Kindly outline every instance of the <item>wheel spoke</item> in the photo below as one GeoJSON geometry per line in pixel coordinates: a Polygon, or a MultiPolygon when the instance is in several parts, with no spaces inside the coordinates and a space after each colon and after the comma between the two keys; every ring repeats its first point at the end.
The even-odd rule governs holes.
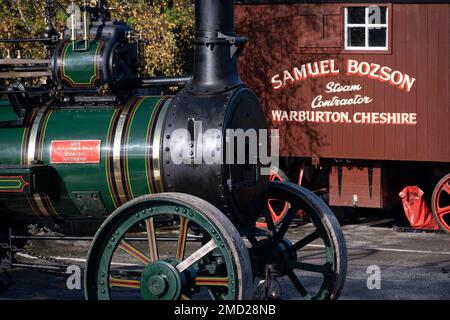
{"type": "Polygon", "coordinates": [[[189,220],[187,218],[181,217],[180,218],[180,225],[178,241],[176,255],[176,259],[182,260],[184,258],[186,243],[187,233],[189,220]]]}
{"type": "Polygon", "coordinates": [[[183,272],[196,262],[218,247],[214,239],[212,239],[198,250],[175,267],[179,272],[183,272]]]}
{"type": "Polygon", "coordinates": [[[287,213],[275,238],[276,240],[281,241],[284,237],[294,218],[298,210],[298,208],[292,206],[288,211],[287,213]]]}
{"type": "Polygon", "coordinates": [[[443,185],[443,191],[444,191],[448,194],[450,195],[450,181],[446,183],[443,185]]]}
{"type": "Polygon", "coordinates": [[[295,274],[293,270],[289,270],[287,273],[287,274],[289,278],[292,282],[295,287],[301,295],[301,296],[305,298],[309,296],[308,293],[295,274]]]}
{"type": "Polygon", "coordinates": [[[138,280],[122,279],[114,278],[110,278],[110,287],[118,287],[127,288],[140,289],[140,281],[138,280]]]}
{"type": "Polygon", "coordinates": [[[292,247],[295,251],[297,251],[302,248],[311,243],[319,238],[320,238],[320,234],[317,229],[315,231],[304,238],[295,243],[292,247]]]}
{"type": "Polygon", "coordinates": [[[272,236],[275,237],[277,233],[277,232],[273,219],[272,215],[269,210],[265,216],[265,220],[268,230],[272,232],[272,236]]]}
{"type": "Polygon", "coordinates": [[[140,251],[128,243],[124,240],[122,240],[119,245],[119,248],[126,252],[144,264],[148,264],[151,262],[149,258],[144,254],[140,251]]]}
{"type": "Polygon", "coordinates": [[[443,208],[438,208],[437,211],[437,215],[442,216],[446,214],[449,214],[450,212],[450,205],[448,206],[447,206],[443,208]]]}
{"type": "Polygon", "coordinates": [[[328,264],[322,265],[317,265],[308,263],[304,263],[296,261],[289,261],[288,263],[288,267],[295,269],[313,272],[318,273],[320,273],[324,275],[328,274],[330,272],[330,268],[328,264]]]}
{"type": "Polygon", "coordinates": [[[194,284],[197,286],[223,286],[227,287],[229,282],[227,277],[205,277],[199,276],[201,277],[196,277],[194,280],[194,284]]]}
{"type": "Polygon", "coordinates": [[[150,218],[145,221],[147,232],[148,243],[149,247],[150,257],[151,262],[157,261],[159,258],[158,254],[158,250],[156,241],[156,237],[153,218],[150,218]]]}

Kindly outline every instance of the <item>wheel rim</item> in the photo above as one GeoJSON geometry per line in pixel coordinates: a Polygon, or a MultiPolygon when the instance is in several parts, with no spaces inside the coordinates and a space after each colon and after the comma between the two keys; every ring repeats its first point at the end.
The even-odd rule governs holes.
{"type": "MultiPolygon", "coordinates": [[[[267,219],[268,235],[261,240],[254,237],[248,238],[252,244],[251,254],[257,259],[265,258],[265,265],[275,265],[279,273],[277,281],[295,295],[305,299],[337,299],[345,281],[347,264],[345,240],[340,226],[330,209],[319,197],[304,188],[291,183],[272,182],[270,186],[269,197],[289,202],[290,208],[282,223],[277,227],[269,215],[267,219]],[[298,237],[293,241],[286,240],[286,233],[293,223],[294,218],[299,209],[303,210],[311,222],[295,229],[294,234],[298,237]]],[[[263,268],[261,268],[254,273],[260,278],[264,278],[263,268]]]]}
{"type": "Polygon", "coordinates": [[[204,208],[189,206],[189,201],[183,194],[184,201],[174,200],[159,197],[145,198],[112,215],[117,219],[107,220],[98,233],[89,253],[86,275],[86,295],[88,299],[108,300],[112,299],[185,300],[198,297],[202,299],[208,298],[207,290],[211,292],[215,299],[245,299],[245,288],[249,284],[242,284],[241,276],[248,276],[250,265],[246,248],[238,233],[223,215],[216,220],[210,219],[217,216],[220,211],[206,212],[204,208]],[[170,220],[177,221],[176,235],[169,245],[166,240],[169,233],[161,221],[170,220]],[[131,233],[144,228],[146,241],[142,241],[142,237],[132,237],[131,233]],[[224,231],[231,230],[232,238],[224,231]],[[193,230],[199,235],[194,237],[193,230]]]}
{"type": "MultiPolygon", "coordinates": [[[[268,199],[268,209],[272,219],[276,226],[277,225],[282,222],[282,221],[289,209],[289,202],[282,202],[275,199],[268,199]]],[[[271,174],[269,178],[269,182],[282,181],[287,181],[287,176],[278,169],[276,170],[271,169],[271,174]]],[[[267,228],[267,223],[262,221],[258,221],[255,225],[259,228],[267,228]]]]}
{"type": "Polygon", "coordinates": [[[442,180],[438,182],[432,196],[432,211],[441,228],[450,233],[450,174],[445,176],[442,180]]]}

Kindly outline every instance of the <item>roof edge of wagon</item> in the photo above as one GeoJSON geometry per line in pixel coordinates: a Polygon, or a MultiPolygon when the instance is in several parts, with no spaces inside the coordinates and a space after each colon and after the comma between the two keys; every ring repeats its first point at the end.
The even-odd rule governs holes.
{"type": "Polygon", "coordinates": [[[293,4],[306,3],[304,4],[311,3],[381,3],[404,4],[442,4],[446,3],[450,4],[450,0],[427,0],[429,1],[423,0],[235,0],[236,4],[256,4],[254,5],[263,4],[293,4]]]}

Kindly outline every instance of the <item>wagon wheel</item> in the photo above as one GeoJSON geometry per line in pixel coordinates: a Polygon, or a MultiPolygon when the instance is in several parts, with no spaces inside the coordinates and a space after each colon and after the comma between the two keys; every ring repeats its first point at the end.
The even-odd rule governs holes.
{"type": "Polygon", "coordinates": [[[120,299],[170,300],[187,299],[207,299],[211,297],[217,299],[247,299],[251,293],[252,283],[252,272],[247,248],[235,227],[220,211],[210,204],[194,196],[175,193],[167,193],[144,196],[131,201],[115,211],[104,223],[97,233],[89,251],[85,275],[85,294],[87,299],[99,300],[120,299]],[[179,228],[173,228],[172,220],[178,220],[179,228]]]}
{"type": "Polygon", "coordinates": [[[432,211],[435,218],[438,223],[442,229],[449,233],[450,233],[450,174],[448,174],[438,182],[434,190],[432,197],[432,211]]]}
{"type": "MultiPolygon", "coordinates": [[[[267,235],[263,237],[255,236],[247,236],[252,246],[250,250],[252,259],[260,262],[254,270],[255,276],[265,281],[277,281],[284,291],[282,295],[290,298],[299,296],[304,299],[337,299],[346,279],[347,261],[346,245],[342,230],[337,220],[328,206],[316,195],[310,191],[293,183],[279,182],[271,182],[269,192],[270,198],[288,202],[290,206],[289,210],[280,226],[276,227],[269,215],[267,216],[268,230],[267,235]],[[297,228],[289,235],[294,239],[288,240],[285,235],[291,226],[298,210],[303,210],[311,222],[297,228]],[[267,269],[276,271],[275,278],[271,280],[267,277],[267,269]]],[[[270,288],[270,283],[265,285],[270,288]]]]}
{"type": "MultiPolygon", "coordinates": [[[[280,201],[276,199],[270,199],[269,197],[267,209],[269,212],[275,225],[278,225],[283,219],[288,211],[289,207],[289,203],[287,202],[280,201]]],[[[271,169],[271,173],[269,177],[270,182],[279,181],[289,181],[288,176],[280,169],[273,167],[271,169]]],[[[263,218],[255,224],[259,228],[268,228],[264,218],[263,218]]]]}

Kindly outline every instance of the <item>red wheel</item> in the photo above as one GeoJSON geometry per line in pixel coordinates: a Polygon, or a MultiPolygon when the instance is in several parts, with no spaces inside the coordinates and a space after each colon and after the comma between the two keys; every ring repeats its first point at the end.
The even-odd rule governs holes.
{"type": "MultiPolygon", "coordinates": [[[[280,201],[279,200],[269,199],[268,202],[268,209],[275,225],[278,225],[282,221],[286,214],[289,208],[289,203],[280,201]]],[[[281,170],[277,168],[271,168],[271,174],[269,178],[270,182],[279,181],[289,181],[289,179],[285,173],[281,170]]],[[[261,221],[256,223],[256,226],[260,228],[267,228],[267,225],[263,219],[264,222],[261,221]]]]}
{"type": "Polygon", "coordinates": [[[450,233],[450,173],[443,178],[439,181],[434,190],[432,197],[432,211],[435,218],[442,229],[449,233],[450,233]]]}

